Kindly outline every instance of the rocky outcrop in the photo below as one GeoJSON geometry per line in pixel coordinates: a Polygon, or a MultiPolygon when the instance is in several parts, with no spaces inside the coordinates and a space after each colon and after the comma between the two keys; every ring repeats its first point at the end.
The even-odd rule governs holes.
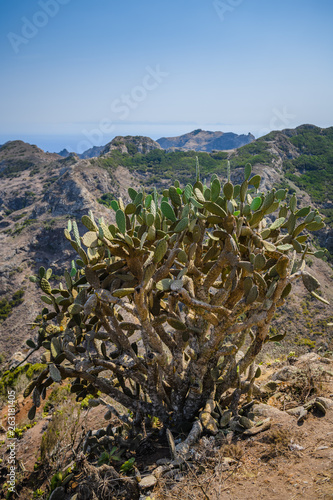
{"type": "Polygon", "coordinates": [[[255,138],[252,134],[242,135],[238,135],[234,133],[225,133],[218,131],[214,132],[210,131],[205,131],[200,128],[189,133],[175,137],[163,137],[157,140],[157,141],[163,149],[172,150],[176,149],[186,151],[190,150],[210,152],[214,150],[228,150],[240,147],[253,141],[255,138]]]}
{"type": "Polygon", "coordinates": [[[102,151],[100,155],[107,156],[111,151],[118,150],[122,153],[127,153],[132,155],[138,153],[146,154],[155,149],[162,149],[162,147],[155,141],[148,137],[140,136],[117,136],[109,143],[105,147],[102,151]]]}

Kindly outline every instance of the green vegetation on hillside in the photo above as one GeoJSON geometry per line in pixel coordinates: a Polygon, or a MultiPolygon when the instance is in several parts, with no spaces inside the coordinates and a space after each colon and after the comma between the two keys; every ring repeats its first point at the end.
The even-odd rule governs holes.
{"type": "MultiPolygon", "coordinates": [[[[290,142],[299,149],[301,155],[295,159],[285,161],[284,165],[286,176],[302,189],[308,192],[312,198],[314,202],[323,204],[333,200],[333,127],[325,129],[302,127],[297,130],[298,134],[289,138],[290,142]]],[[[333,220],[333,209],[323,207],[321,210],[327,218],[327,223],[332,224],[333,220]]]]}
{"type": "Polygon", "coordinates": [[[12,309],[22,303],[23,303],[24,290],[17,290],[12,296],[11,300],[4,298],[0,300],[0,322],[5,319],[12,313],[12,309]]]}
{"type": "Polygon", "coordinates": [[[249,162],[252,166],[256,164],[271,164],[273,159],[275,155],[269,152],[269,144],[262,138],[257,140],[238,149],[231,157],[231,166],[240,167],[240,166],[244,167],[249,162]]]}
{"type": "Polygon", "coordinates": [[[209,176],[214,173],[225,173],[227,168],[227,162],[228,154],[224,152],[209,153],[191,151],[187,152],[178,151],[174,152],[168,152],[157,149],[145,154],[136,153],[132,155],[114,150],[107,158],[98,158],[97,162],[100,167],[107,168],[115,168],[119,165],[126,167],[132,172],[137,172],[141,174],[150,174],[145,183],[148,186],[157,185],[165,179],[178,178],[181,182],[185,184],[193,179],[195,175],[195,157],[198,156],[203,177],[209,176]]]}
{"type": "Polygon", "coordinates": [[[28,381],[32,380],[35,376],[41,373],[46,366],[42,363],[30,364],[32,363],[27,363],[18,367],[13,370],[8,370],[4,371],[1,375],[0,382],[0,399],[5,397],[7,397],[7,391],[10,389],[15,389],[24,387],[28,381]]]}
{"type": "Polygon", "coordinates": [[[16,176],[21,172],[30,168],[34,167],[35,164],[31,161],[25,160],[20,160],[14,159],[16,160],[10,160],[6,162],[6,166],[0,171],[0,178],[10,177],[14,177],[16,176]]]}

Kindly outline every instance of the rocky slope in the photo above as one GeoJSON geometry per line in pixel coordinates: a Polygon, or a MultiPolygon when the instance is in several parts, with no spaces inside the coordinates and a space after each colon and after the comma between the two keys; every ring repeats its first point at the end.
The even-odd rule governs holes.
{"type": "Polygon", "coordinates": [[[210,152],[214,150],[228,150],[240,147],[253,141],[255,138],[252,134],[244,135],[238,135],[234,133],[226,133],[218,131],[215,132],[198,129],[189,133],[175,137],[164,137],[157,140],[161,147],[168,150],[178,150],[187,151],[192,150],[210,152]]]}
{"type": "MultiPolygon", "coordinates": [[[[96,201],[120,196],[127,199],[127,190],[130,186],[137,188],[143,184],[147,190],[157,183],[161,188],[169,182],[168,177],[177,178],[182,184],[195,177],[195,152],[166,152],[152,139],[140,137],[117,137],[103,149],[102,155],[98,158],[82,159],[74,154],[64,158],[56,154],[45,153],[37,147],[18,141],[9,142],[0,148],[0,337],[0,350],[8,359],[16,351],[25,352],[25,339],[31,336],[28,323],[32,323],[42,306],[36,287],[27,279],[42,265],[47,268],[52,267],[55,277],[53,285],[57,284],[64,269],[68,268],[74,255],[72,248],[63,236],[63,230],[69,218],[78,220],[91,209],[96,216],[104,216],[106,221],[113,221],[114,212],[96,201]],[[13,293],[23,291],[25,295],[18,301],[13,300],[13,293]]],[[[276,132],[229,153],[198,153],[203,177],[207,177],[208,184],[212,173],[216,172],[222,179],[226,179],[227,157],[232,165],[232,180],[238,183],[245,163],[250,162],[254,165],[254,172],[262,175],[262,188],[284,185],[297,192],[300,207],[313,200],[321,210],[324,205],[286,176],[286,162],[296,160],[302,156],[304,146],[290,141],[303,136],[305,128],[294,131],[276,132]]],[[[303,352],[310,348],[333,349],[333,336],[327,325],[333,318],[332,307],[317,302],[306,293],[301,285],[296,285],[294,294],[285,309],[277,313],[273,326],[276,331],[289,333],[280,350],[298,350],[303,352]]],[[[333,303],[332,268],[328,263],[312,258],[307,258],[308,270],[321,281],[324,296],[333,303]]],[[[329,246],[333,230],[329,227],[321,234],[321,242],[329,246]]],[[[295,167],[296,180],[302,178],[302,170],[295,167]]],[[[322,128],[311,132],[318,138],[322,137],[322,128]]]]}

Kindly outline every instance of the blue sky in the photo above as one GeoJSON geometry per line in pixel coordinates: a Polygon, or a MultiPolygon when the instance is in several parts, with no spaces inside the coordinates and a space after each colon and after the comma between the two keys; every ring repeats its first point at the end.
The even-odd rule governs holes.
{"type": "Polygon", "coordinates": [[[46,150],[56,151],[63,147],[80,152],[95,144],[105,144],[116,135],[148,135],[153,138],[177,135],[199,128],[262,135],[270,130],[293,127],[307,122],[324,127],[333,126],[333,2],[329,0],[170,0],[166,2],[147,0],[122,2],[113,0],[3,0],[0,7],[0,50],[1,58],[0,143],[19,138],[36,144],[46,150]]]}

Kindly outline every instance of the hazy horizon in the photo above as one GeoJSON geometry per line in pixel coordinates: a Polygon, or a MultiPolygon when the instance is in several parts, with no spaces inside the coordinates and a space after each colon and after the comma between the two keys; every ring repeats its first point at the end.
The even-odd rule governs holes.
{"type": "MultiPolygon", "coordinates": [[[[137,126],[138,133],[134,124],[128,127],[124,126],[122,132],[112,134],[108,137],[103,133],[105,140],[97,141],[90,140],[81,134],[75,135],[59,135],[27,134],[21,133],[16,136],[0,134],[0,146],[9,141],[20,140],[37,146],[46,152],[54,153],[58,153],[63,149],[80,154],[94,146],[103,146],[119,135],[124,136],[128,135],[139,136],[147,136],[154,140],[157,140],[163,137],[171,137],[183,135],[197,129],[213,131],[221,131],[225,133],[231,132],[241,135],[251,133],[256,139],[273,130],[280,130],[286,128],[295,128],[303,124],[297,124],[292,127],[281,127],[277,129],[268,130],[261,134],[257,135],[251,131],[243,127],[236,127],[232,130],[227,129],[223,130],[218,125],[210,124],[203,126],[194,123],[190,124],[160,125],[153,127],[151,125],[141,128],[137,126]],[[157,133],[158,130],[166,132],[164,133],[157,133]],[[150,129],[152,133],[148,133],[150,129]]],[[[333,125],[323,126],[313,123],[311,125],[327,128],[333,125]]]]}

